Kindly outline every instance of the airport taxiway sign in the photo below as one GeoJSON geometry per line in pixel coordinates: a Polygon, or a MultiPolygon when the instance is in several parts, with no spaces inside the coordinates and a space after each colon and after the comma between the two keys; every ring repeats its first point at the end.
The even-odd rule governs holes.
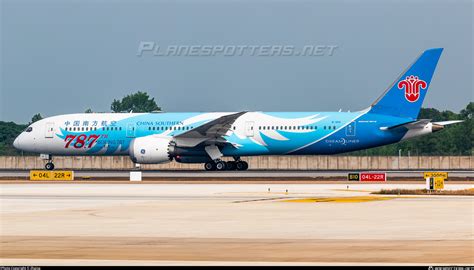
{"type": "Polygon", "coordinates": [[[37,181],[70,181],[74,180],[74,172],[72,171],[56,171],[36,170],[31,170],[30,173],[30,180],[37,181]]]}

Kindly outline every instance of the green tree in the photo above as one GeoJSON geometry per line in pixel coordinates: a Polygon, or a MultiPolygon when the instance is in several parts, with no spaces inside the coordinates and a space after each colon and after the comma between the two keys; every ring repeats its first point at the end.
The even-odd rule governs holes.
{"type": "Polygon", "coordinates": [[[470,102],[466,107],[465,109],[461,110],[460,115],[461,115],[463,119],[470,120],[472,120],[474,116],[474,102],[470,102]]]}
{"type": "Polygon", "coordinates": [[[129,111],[138,112],[144,112],[161,111],[161,108],[157,104],[154,99],[149,97],[148,93],[139,91],[136,93],[125,96],[122,100],[116,100],[115,98],[111,105],[111,110],[114,112],[131,112],[129,111]]]}
{"type": "Polygon", "coordinates": [[[463,120],[465,120],[465,121],[462,125],[462,127],[459,132],[465,135],[465,143],[460,140],[457,142],[461,144],[466,143],[465,147],[470,149],[470,155],[474,155],[474,102],[470,102],[466,107],[465,109],[461,110],[460,114],[463,120]]]}
{"type": "Polygon", "coordinates": [[[34,115],[31,120],[30,124],[38,121],[43,119],[43,118],[40,113],[38,113],[34,115]]]}
{"type": "Polygon", "coordinates": [[[19,155],[21,152],[17,150],[13,147],[13,142],[16,137],[28,126],[26,125],[19,125],[12,122],[6,122],[0,121],[0,155],[19,155]]]}

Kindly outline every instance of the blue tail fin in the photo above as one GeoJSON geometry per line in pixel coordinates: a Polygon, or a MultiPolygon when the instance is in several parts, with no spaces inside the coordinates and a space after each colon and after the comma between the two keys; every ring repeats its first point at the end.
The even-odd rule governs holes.
{"type": "Polygon", "coordinates": [[[381,97],[374,102],[371,107],[370,112],[374,113],[394,116],[406,118],[416,119],[418,115],[425,96],[427,92],[435,69],[443,49],[441,47],[424,51],[422,55],[406,70],[401,75],[384,93],[381,97]]]}

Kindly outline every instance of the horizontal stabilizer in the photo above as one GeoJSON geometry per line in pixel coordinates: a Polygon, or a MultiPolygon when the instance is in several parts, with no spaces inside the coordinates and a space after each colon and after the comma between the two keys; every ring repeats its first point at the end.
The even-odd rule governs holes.
{"type": "Polygon", "coordinates": [[[453,124],[457,123],[464,122],[464,120],[454,120],[450,121],[445,121],[437,122],[433,122],[433,124],[444,126],[453,124]]]}
{"type": "Polygon", "coordinates": [[[392,126],[386,127],[381,127],[380,130],[392,130],[400,127],[404,127],[408,129],[420,129],[431,123],[433,132],[438,131],[444,128],[445,126],[457,123],[463,122],[465,120],[453,120],[449,121],[431,122],[431,119],[422,119],[415,121],[411,121],[404,123],[392,126]]]}
{"type": "Polygon", "coordinates": [[[387,127],[382,127],[379,129],[384,130],[389,130],[401,127],[404,127],[410,129],[414,129],[421,128],[425,126],[429,123],[430,123],[431,119],[419,119],[421,120],[414,121],[410,121],[405,123],[387,127]]]}

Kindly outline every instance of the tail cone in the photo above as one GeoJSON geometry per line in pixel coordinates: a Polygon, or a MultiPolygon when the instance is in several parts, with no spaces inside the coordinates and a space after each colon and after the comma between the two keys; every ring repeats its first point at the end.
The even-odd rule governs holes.
{"type": "Polygon", "coordinates": [[[435,132],[441,131],[440,130],[444,129],[444,126],[442,125],[436,124],[432,124],[432,130],[433,134],[435,132]]]}

